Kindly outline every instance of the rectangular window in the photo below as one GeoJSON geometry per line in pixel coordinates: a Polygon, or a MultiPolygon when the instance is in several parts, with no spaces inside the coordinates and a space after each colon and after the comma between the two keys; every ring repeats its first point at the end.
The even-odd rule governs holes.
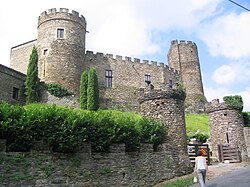
{"type": "Polygon", "coordinates": [[[106,85],[108,88],[112,88],[112,77],[113,79],[112,74],[112,70],[106,70],[106,85]]]}
{"type": "Polygon", "coordinates": [[[57,29],[57,38],[62,39],[64,38],[64,29],[57,29]]]}
{"type": "Polygon", "coordinates": [[[12,98],[18,100],[19,98],[19,89],[15,87],[13,87],[13,89],[12,98]]]}
{"type": "Polygon", "coordinates": [[[151,83],[151,78],[149,74],[145,74],[145,82],[146,86],[149,86],[151,83]]]}

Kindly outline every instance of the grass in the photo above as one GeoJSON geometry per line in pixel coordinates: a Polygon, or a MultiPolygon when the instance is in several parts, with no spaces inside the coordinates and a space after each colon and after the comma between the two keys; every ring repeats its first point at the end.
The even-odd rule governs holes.
{"type": "MultiPolygon", "coordinates": [[[[193,181],[193,174],[188,174],[190,175],[187,175],[180,177],[172,179],[168,181],[164,182],[164,184],[159,185],[162,187],[164,186],[165,187],[188,187],[194,184],[193,181]]],[[[156,187],[160,186],[158,185],[154,186],[156,187]]]]}
{"type": "Polygon", "coordinates": [[[195,133],[199,129],[201,133],[203,133],[210,134],[210,130],[208,116],[207,114],[196,114],[186,113],[185,117],[186,123],[186,124],[187,133],[195,133]]]}

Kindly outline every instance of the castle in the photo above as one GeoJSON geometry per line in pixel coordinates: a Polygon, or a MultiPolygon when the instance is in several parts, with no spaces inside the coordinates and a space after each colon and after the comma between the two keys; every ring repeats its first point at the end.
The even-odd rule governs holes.
{"type": "Polygon", "coordinates": [[[10,65],[13,69],[26,74],[30,55],[34,44],[37,48],[38,52],[38,58],[39,78],[46,83],[59,83],[69,90],[73,92],[78,96],[79,92],[80,77],[83,71],[95,66],[97,72],[99,81],[100,91],[101,108],[110,108],[123,109],[131,111],[138,111],[137,91],[141,88],[152,86],[156,89],[167,88],[175,88],[177,83],[183,84],[187,95],[185,103],[186,111],[195,112],[195,113],[204,112],[204,107],[206,100],[204,95],[198,53],[196,44],[190,41],[172,41],[168,55],[168,65],[154,61],[142,60],[137,58],[131,59],[131,57],[113,56],[112,54],[94,53],[91,51],[85,51],[86,22],[85,18],[75,11],[69,12],[69,10],[61,7],[58,12],[56,9],[51,9],[40,14],[38,21],[38,34],[37,39],[19,45],[11,48],[11,58],[10,65]]]}

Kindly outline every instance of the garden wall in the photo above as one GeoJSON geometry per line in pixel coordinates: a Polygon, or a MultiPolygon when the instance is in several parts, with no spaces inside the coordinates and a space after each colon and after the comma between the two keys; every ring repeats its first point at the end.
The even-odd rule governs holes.
{"type": "Polygon", "coordinates": [[[35,146],[32,151],[23,153],[11,152],[4,152],[4,144],[3,142],[0,155],[1,161],[0,165],[1,171],[0,186],[33,186],[37,187],[54,186],[63,186],[88,187],[101,186],[105,187],[110,186],[120,186],[133,187],[144,186],[142,187],[152,186],[163,181],[192,172],[192,169],[178,165],[178,153],[173,150],[166,152],[153,152],[153,145],[149,144],[142,144],[139,152],[125,152],[125,148],[124,144],[111,145],[109,153],[92,153],[90,144],[84,144],[80,152],[76,153],[57,153],[36,151],[40,149],[35,146]]]}

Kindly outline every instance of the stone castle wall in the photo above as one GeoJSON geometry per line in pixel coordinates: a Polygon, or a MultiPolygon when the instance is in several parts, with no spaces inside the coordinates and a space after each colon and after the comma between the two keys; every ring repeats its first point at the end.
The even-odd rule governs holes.
{"type": "Polygon", "coordinates": [[[200,65],[199,61],[198,50],[196,44],[190,41],[186,41],[182,40],[179,43],[177,40],[173,41],[172,41],[170,49],[168,53],[168,59],[169,65],[180,72],[181,79],[186,90],[187,98],[186,96],[185,105],[186,111],[192,112],[195,113],[204,112],[205,110],[205,103],[207,102],[205,97],[204,94],[202,81],[200,65]]]}
{"type": "Polygon", "coordinates": [[[24,86],[25,78],[26,80],[26,75],[7,67],[0,64],[0,89],[1,87],[0,101],[3,101],[14,104],[25,104],[24,86]]]}
{"type": "Polygon", "coordinates": [[[216,99],[207,104],[206,111],[207,111],[209,116],[210,130],[210,134],[211,146],[213,157],[218,158],[218,149],[217,145],[220,144],[234,144],[238,146],[241,153],[242,159],[244,160],[248,158],[248,156],[245,138],[243,129],[244,127],[244,123],[242,115],[238,111],[231,108],[224,103],[220,103],[218,99],[216,99]]]}
{"type": "Polygon", "coordinates": [[[177,176],[181,176],[192,172],[192,168],[181,165],[177,165],[179,159],[177,151],[159,152],[153,152],[153,145],[149,144],[142,144],[140,148],[140,152],[125,152],[125,148],[124,144],[112,145],[109,153],[100,153],[92,152],[90,144],[84,144],[83,148],[80,152],[73,154],[47,152],[38,152],[33,149],[31,152],[14,153],[8,152],[6,153],[0,152],[1,157],[1,161],[0,165],[2,178],[0,182],[0,186],[49,186],[53,187],[62,186],[92,187],[96,186],[105,187],[109,186],[130,187],[148,187],[173,178],[177,176]],[[12,164],[12,160],[14,162],[18,159],[19,163],[12,164]],[[19,179],[15,178],[18,176],[22,177],[19,179]]]}
{"type": "Polygon", "coordinates": [[[10,63],[10,67],[17,71],[18,71],[24,74],[27,74],[27,69],[29,61],[30,55],[31,55],[33,46],[36,46],[37,40],[33,40],[29,42],[27,42],[25,43],[11,48],[10,63]]]}

